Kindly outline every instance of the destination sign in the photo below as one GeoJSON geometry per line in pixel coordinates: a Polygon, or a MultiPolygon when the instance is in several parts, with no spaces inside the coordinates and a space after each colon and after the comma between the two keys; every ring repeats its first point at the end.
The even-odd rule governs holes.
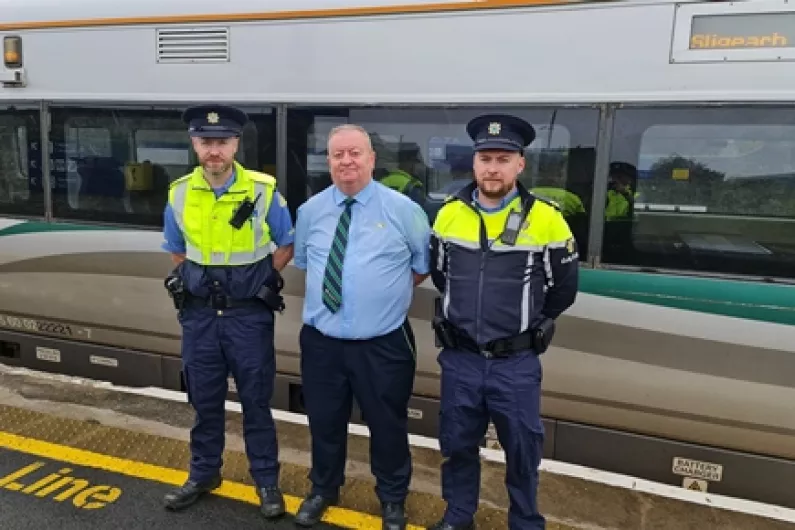
{"type": "Polygon", "coordinates": [[[782,48],[795,48],[795,12],[772,12],[770,13],[703,15],[694,15],[692,19],[689,49],[694,50],[757,49],[782,48]]]}

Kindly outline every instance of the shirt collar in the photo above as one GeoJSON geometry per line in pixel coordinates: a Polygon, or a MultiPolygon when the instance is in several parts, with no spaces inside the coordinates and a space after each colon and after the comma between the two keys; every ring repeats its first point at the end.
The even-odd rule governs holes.
{"type": "MultiPolygon", "coordinates": [[[[377,185],[372,179],[360,192],[353,197],[355,201],[364,205],[365,205],[372,196],[374,192],[374,187],[377,185]]],[[[338,187],[334,186],[332,191],[335,204],[339,206],[343,205],[344,201],[348,197],[340,191],[338,187]]]]}
{"type": "Polygon", "coordinates": [[[225,193],[233,186],[236,180],[236,168],[233,167],[232,173],[229,179],[221,186],[217,188],[213,188],[216,192],[225,193]]]}
{"type": "Polygon", "coordinates": [[[478,193],[479,189],[475,188],[472,193],[472,200],[477,204],[478,208],[486,212],[491,213],[499,211],[505,208],[518,194],[518,189],[515,188],[513,191],[503,198],[498,206],[489,208],[482,205],[478,200],[478,193]]]}

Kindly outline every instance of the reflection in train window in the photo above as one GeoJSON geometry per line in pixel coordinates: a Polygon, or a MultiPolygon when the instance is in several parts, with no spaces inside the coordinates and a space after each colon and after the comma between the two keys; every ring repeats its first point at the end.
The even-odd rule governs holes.
{"type": "Polygon", "coordinates": [[[291,109],[288,114],[287,198],[293,211],[309,196],[331,185],[327,159],[327,137],[330,130],[338,124],[351,123],[363,126],[370,134],[376,157],[375,179],[408,196],[423,206],[432,222],[446,195],[456,192],[472,180],[472,143],[465,130],[466,123],[477,115],[493,112],[504,112],[520,116],[532,123],[537,130],[537,139],[526,151],[526,169],[519,179],[526,187],[559,203],[580,243],[583,255],[587,250],[588,210],[591,201],[598,114],[597,109],[561,109],[425,108],[421,109],[359,108],[314,108],[310,109],[291,109]]]}
{"type": "Polygon", "coordinates": [[[162,167],[168,177],[169,184],[184,175],[197,164],[196,155],[192,149],[190,139],[184,130],[169,130],[141,129],[134,132],[135,160],[144,164],[150,164],[162,167]]]}
{"type": "Polygon", "coordinates": [[[44,216],[44,209],[39,120],[38,109],[11,109],[0,109],[0,214],[44,216]]]}
{"type": "MultiPolygon", "coordinates": [[[[52,157],[53,209],[55,217],[155,227],[161,226],[170,183],[193,170],[197,163],[186,128],[181,119],[181,110],[121,110],[56,108],[52,110],[52,157]]],[[[249,169],[275,171],[275,119],[270,111],[264,112],[260,109],[251,115],[252,120],[244,130],[237,158],[249,169]]]]}
{"type": "Polygon", "coordinates": [[[795,277],[795,124],[795,112],[791,109],[759,108],[678,109],[626,109],[617,111],[614,136],[603,255],[603,261],[628,265],[777,277],[795,277]],[[632,207],[624,210],[616,205],[624,199],[632,207]],[[619,162],[630,164],[636,169],[622,171],[619,162]],[[609,216],[609,212],[627,212],[623,215],[609,216]]]}

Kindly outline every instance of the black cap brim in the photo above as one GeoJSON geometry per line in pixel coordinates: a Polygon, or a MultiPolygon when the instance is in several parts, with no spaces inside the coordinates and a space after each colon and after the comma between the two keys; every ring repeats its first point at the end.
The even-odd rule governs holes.
{"type": "Polygon", "coordinates": [[[213,139],[238,137],[239,133],[231,131],[226,130],[222,131],[193,131],[189,132],[189,136],[197,138],[215,138],[213,139]]]}
{"type": "Polygon", "coordinates": [[[474,151],[491,150],[497,150],[515,152],[519,152],[523,151],[523,148],[515,143],[508,141],[503,141],[496,139],[484,141],[474,146],[474,151]]]}

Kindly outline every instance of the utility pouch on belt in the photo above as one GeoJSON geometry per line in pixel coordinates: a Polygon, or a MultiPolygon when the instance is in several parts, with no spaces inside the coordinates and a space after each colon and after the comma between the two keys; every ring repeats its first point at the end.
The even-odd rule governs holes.
{"type": "Polygon", "coordinates": [[[546,318],[532,331],[533,335],[533,347],[537,355],[543,354],[548,348],[552,341],[555,331],[555,321],[552,319],[546,318]]]}
{"type": "Polygon", "coordinates": [[[164,279],[164,286],[172,300],[176,309],[179,311],[184,307],[186,295],[182,279],[177,268],[164,279]]]}
{"type": "Polygon", "coordinates": [[[284,303],[283,298],[280,293],[284,285],[283,279],[279,273],[274,270],[270,278],[265,282],[256,295],[256,297],[265,303],[271,310],[281,313],[286,307],[284,303]]]}

